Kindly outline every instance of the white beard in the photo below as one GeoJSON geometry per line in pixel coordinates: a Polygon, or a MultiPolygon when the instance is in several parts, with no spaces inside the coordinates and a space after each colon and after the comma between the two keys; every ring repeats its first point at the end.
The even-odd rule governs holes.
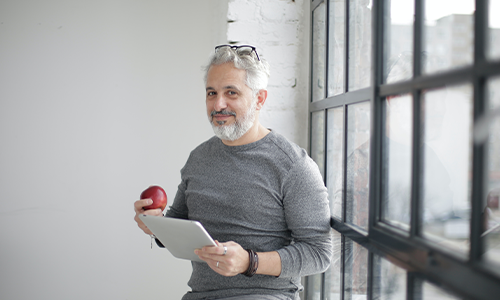
{"type": "MultiPolygon", "coordinates": [[[[209,119],[212,126],[214,132],[216,136],[223,140],[234,141],[242,137],[254,124],[256,113],[256,98],[252,102],[250,107],[243,117],[239,120],[235,115],[235,123],[227,125],[221,124],[217,125],[213,122],[213,118],[210,114],[209,119]]],[[[216,113],[213,110],[212,113],[216,113]]]]}

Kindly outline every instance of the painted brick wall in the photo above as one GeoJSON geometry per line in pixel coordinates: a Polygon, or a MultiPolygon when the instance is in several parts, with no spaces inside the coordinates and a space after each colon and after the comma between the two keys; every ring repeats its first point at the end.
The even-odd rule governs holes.
{"type": "Polygon", "coordinates": [[[227,39],[230,44],[250,44],[256,46],[259,54],[271,64],[271,75],[268,88],[268,99],[260,115],[260,120],[263,125],[280,133],[301,146],[307,149],[308,123],[307,105],[309,100],[308,92],[309,56],[309,1],[299,0],[228,0],[228,22],[227,39]]]}

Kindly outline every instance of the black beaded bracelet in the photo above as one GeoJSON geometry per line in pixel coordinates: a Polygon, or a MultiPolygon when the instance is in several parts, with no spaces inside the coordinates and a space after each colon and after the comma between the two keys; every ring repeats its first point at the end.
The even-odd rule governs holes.
{"type": "Polygon", "coordinates": [[[249,266],[247,270],[243,273],[242,274],[248,277],[251,277],[256,274],[256,272],[258,268],[258,264],[259,262],[257,253],[250,249],[245,250],[249,253],[249,266]]]}

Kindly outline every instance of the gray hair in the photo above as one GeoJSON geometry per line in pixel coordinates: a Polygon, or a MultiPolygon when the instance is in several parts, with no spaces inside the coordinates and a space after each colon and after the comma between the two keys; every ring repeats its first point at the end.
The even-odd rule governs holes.
{"type": "Polygon", "coordinates": [[[270,75],[269,64],[264,59],[260,58],[260,62],[254,52],[249,55],[238,55],[235,50],[229,47],[224,47],[218,49],[211,57],[208,64],[204,69],[205,73],[204,78],[205,85],[207,82],[208,71],[212,65],[220,65],[225,63],[232,62],[237,69],[246,70],[246,84],[252,91],[254,96],[257,95],[260,90],[267,88],[268,80],[270,75]]]}

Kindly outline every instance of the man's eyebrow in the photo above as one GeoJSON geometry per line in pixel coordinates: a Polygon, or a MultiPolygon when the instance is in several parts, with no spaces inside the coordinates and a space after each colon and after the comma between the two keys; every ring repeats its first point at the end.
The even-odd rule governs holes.
{"type": "Polygon", "coordinates": [[[226,86],[222,89],[230,89],[239,90],[236,86],[230,85],[226,86]]]}
{"type": "MultiPolygon", "coordinates": [[[[229,85],[222,88],[225,90],[231,89],[236,90],[240,91],[239,90],[239,88],[237,88],[237,87],[233,85],[229,85]]],[[[208,86],[207,88],[206,86],[206,91],[211,90],[215,90],[215,88],[208,86]]]]}

